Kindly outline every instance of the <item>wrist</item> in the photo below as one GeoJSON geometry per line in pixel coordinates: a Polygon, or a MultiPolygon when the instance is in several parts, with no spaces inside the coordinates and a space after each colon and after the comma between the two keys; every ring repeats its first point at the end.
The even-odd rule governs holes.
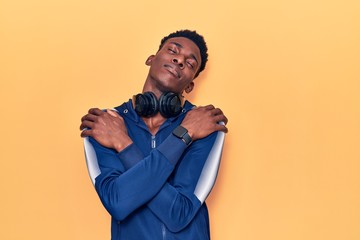
{"type": "Polygon", "coordinates": [[[127,141],[120,142],[116,144],[115,144],[113,148],[118,152],[121,152],[122,151],[131,144],[132,144],[132,141],[131,140],[127,140],[127,141]]]}
{"type": "Polygon", "coordinates": [[[186,128],[187,130],[188,135],[191,137],[192,141],[194,141],[194,134],[192,130],[188,128],[186,128]]]}

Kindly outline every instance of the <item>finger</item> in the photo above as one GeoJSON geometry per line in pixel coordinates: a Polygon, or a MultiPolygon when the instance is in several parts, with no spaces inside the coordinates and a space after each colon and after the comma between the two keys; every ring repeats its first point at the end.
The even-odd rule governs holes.
{"type": "Polygon", "coordinates": [[[223,121],[225,124],[225,126],[228,122],[228,118],[224,115],[222,116],[224,116],[224,120],[223,121]]]}
{"type": "Polygon", "coordinates": [[[82,131],[80,136],[84,138],[85,137],[93,136],[92,135],[92,130],[90,129],[86,129],[82,131]]]}
{"type": "Polygon", "coordinates": [[[82,122],[80,126],[80,130],[83,130],[87,128],[93,128],[94,124],[95,126],[94,122],[86,120],[82,122]]]}
{"type": "Polygon", "coordinates": [[[103,111],[98,108],[93,108],[89,109],[88,113],[93,114],[99,116],[103,114],[103,111]]]}
{"type": "Polygon", "coordinates": [[[216,115],[215,117],[215,121],[219,123],[220,122],[224,122],[225,126],[227,124],[228,120],[226,116],[222,114],[220,115],[216,115]]]}
{"type": "Polygon", "coordinates": [[[215,108],[212,104],[205,106],[206,111],[207,110],[211,110],[215,108]]]}
{"type": "Polygon", "coordinates": [[[228,131],[228,129],[225,125],[221,124],[217,124],[216,129],[216,131],[221,131],[227,133],[228,131]]]}
{"type": "Polygon", "coordinates": [[[81,118],[81,122],[82,121],[86,120],[95,122],[98,116],[91,114],[87,114],[85,115],[81,118]]]}
{"type": "Polygon", "coordinates": [[[219,115],[223,114],[222,110],[218,108],[213,108],[215,109],[211,110],[212,114],[215,115],[219,115]]]}

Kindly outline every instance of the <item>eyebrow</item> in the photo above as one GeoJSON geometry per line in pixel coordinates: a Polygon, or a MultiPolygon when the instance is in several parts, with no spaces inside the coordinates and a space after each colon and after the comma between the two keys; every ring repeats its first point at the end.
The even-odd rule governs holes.
{"type": "MultiPolygon", "coordinates": [[[[180,43],[176,42],[170,42],[170,44],[173,44],[180,48],[184,48],[183,47],[180,43]]],[[[189,56],[195,60],[197,64],[199,64],[197,59],[194,54],[189,54],[191,55],[189,56]]]]}

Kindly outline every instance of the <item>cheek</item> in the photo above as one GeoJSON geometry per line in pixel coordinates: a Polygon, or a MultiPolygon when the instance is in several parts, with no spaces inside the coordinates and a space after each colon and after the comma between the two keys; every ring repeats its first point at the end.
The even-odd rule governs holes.
{"type": "Polygon", "coordinates": [[[153,61],[150,67],[150,71],[155,72],[159,71],[160,70],[161,70],[163,63],[163,61],[159,61],[159,59],[155,59],[157,60],[153,61]]]}
{"type": "Polygon", "coordinates": [[[186,80],[187,82],[191,82],[194,78],[195,76],[195,72],[190,69],[186,68],[184,71],[184,72],[186,76],[186,80]]]}

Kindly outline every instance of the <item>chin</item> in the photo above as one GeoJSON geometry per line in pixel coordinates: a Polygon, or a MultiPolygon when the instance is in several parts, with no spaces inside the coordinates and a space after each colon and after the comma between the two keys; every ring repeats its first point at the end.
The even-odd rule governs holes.
{"type": "Polygon", "coordinates": [[[172,92],[177,92],[179,91],[177,86],[174,86],[174,80],[170,80],[162,79],[163,80],[159,81],[157,85],[159,90],[161,90],[163,92],[171,91],[172,92]]]}

